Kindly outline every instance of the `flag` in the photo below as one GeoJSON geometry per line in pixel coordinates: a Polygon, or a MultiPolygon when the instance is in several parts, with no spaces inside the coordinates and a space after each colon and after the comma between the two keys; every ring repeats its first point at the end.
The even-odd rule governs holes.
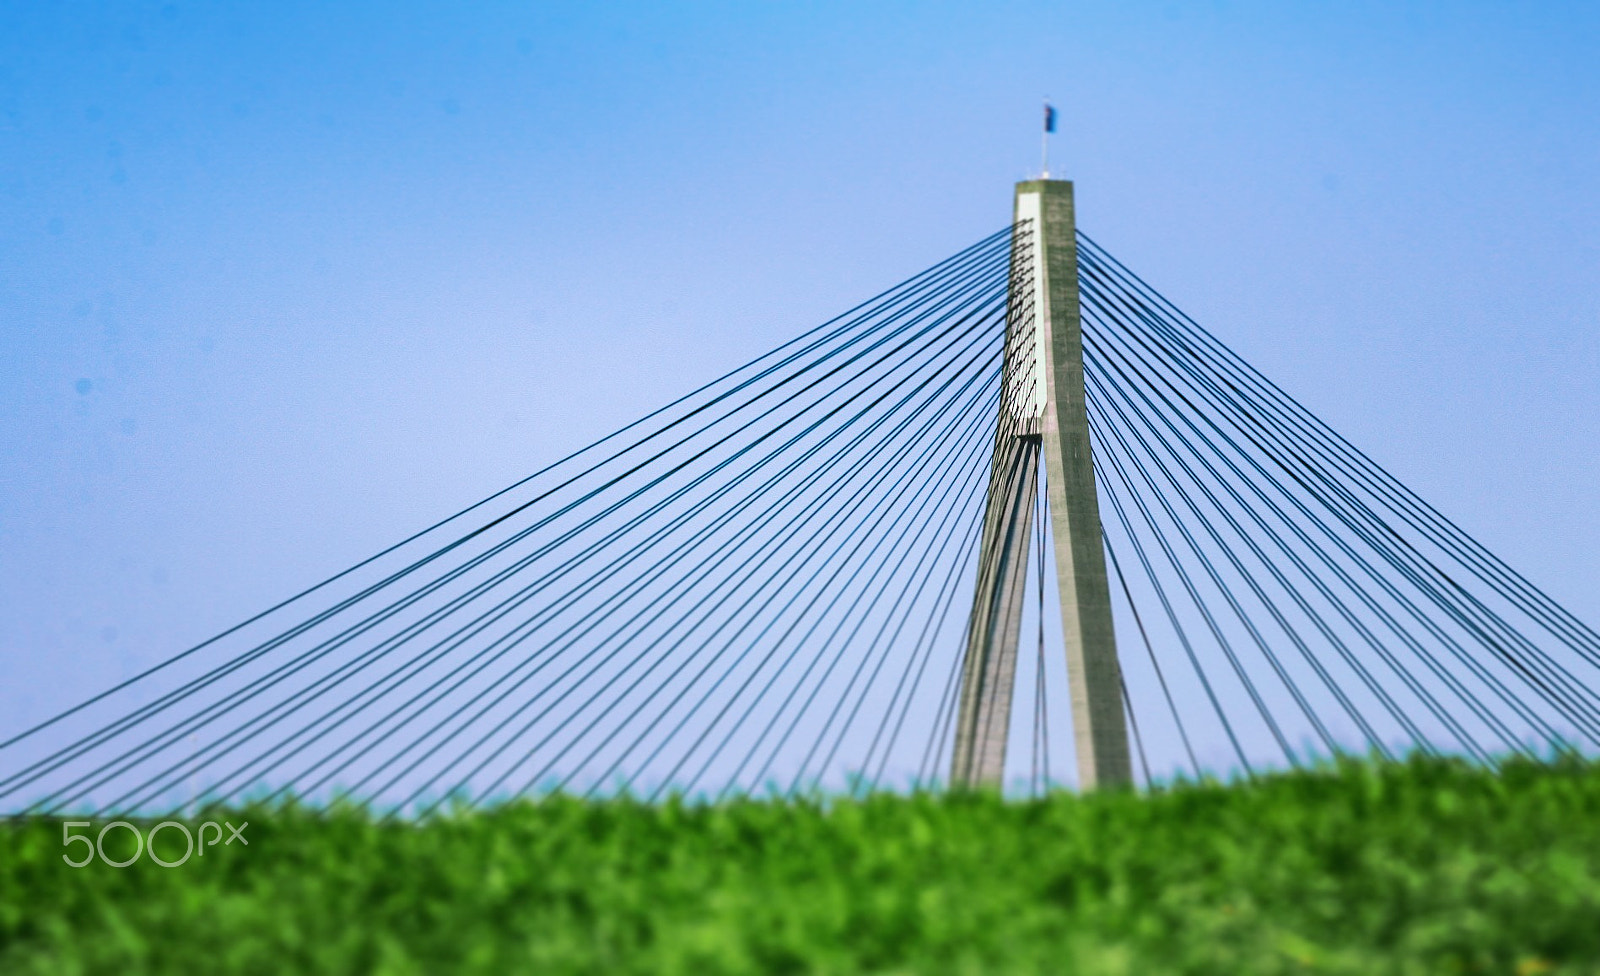
{"type": "Polygon", "coordinates": [[[1047,134],[1055,132],[1056,118],[1056,110],[1046,102],[1044,109],[1044,130],[1047,134]]]}

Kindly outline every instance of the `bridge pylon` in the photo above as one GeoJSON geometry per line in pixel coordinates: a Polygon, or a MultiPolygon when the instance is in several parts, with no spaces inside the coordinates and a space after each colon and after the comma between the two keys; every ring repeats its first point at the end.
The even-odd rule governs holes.
{"type": "Polygon", "coordinates": [[[968,626],[950,781],[955,786],[1000,786],[1004,771],[1040,459],[1042,453],[1066,658],[1079,786],[1084,789],[1132,782],[1132,772],[1085,402],[1073,183],[1046,179],[1016,184],[1009,309],[1001,398],[972,610],[968,626]]]}

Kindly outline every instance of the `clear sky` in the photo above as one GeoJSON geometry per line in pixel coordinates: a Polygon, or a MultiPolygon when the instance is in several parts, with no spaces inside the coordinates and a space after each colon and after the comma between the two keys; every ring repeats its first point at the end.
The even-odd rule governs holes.
{"type": "Polygon", "coordinates": [[[1593,4],[1371,3],[860,4],[46,3],[0,0],[0,732],[9,732],[176,651],[581,445],[997,229],[1009,220],[1011,183],[1038,170],[1039,98],[1049,94],[1061,112],[1052,168],[1077,181],[1081,226],[1371,454],[1592,624],[1600,621],[1600,9],[1593,4]]]}

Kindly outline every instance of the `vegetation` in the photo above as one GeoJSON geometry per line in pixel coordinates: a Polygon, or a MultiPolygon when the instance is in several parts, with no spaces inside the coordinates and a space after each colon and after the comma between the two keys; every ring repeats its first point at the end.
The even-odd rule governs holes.
{"type": "MultiPolygon", "coordinates": [[[[142,858],[127,868],[66,866],[59,819],[0,825],[0,973],[851,973],[1460,973],[1600,973],[1600,769],[1578,760],[1510,765],[1497,774],[1457,762],[1417,759],[1402,765],[1350,762],[1236,785],[1181,784],[1147,795],[1107,793],[1018,802],[987,795],[916,795],[819,802],[738,801],[715,806],[556,798],[451,814],[420,825],[384,823],[360,809],[250,808],[212,815],[246,827],[247,844],[215,845],[175,869],[142,858]]],[[[130,833],[119,827],[106,835],[106,854],[122,858],[133,851],[130,833]]],[[[182,834],[169,828],[155,842],[165,860],[183,854],[182,834]]]]}

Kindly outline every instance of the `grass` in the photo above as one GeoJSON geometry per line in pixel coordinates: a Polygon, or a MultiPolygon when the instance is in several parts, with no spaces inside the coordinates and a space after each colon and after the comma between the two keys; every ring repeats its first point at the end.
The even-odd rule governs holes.
{"type": "MultiPolygon", "coordinates": [[[[1578,760],[1512,764],[1498,774],[1457,762],[1417,759],[1397,765],[1353,761],[1238,785],[1179,785],[1152,794],[1106,793],[1017,802],[986,795],[879,796],[822,803],[743,800],[714,806],[552,799],[456,813],[421,824],[381,824],[361,809],[246,808],[211,817],[249,823],[246,839],[166,870],[144,857],[128,868],[64,865],[60,820],[17,821],[0,827],[0,973],[1122,973],[1600,974],[1600,768],[1578,760]]],[[[167,860],[182,854],[182,837],[168,830],[158,845],[167,860]]]]}

